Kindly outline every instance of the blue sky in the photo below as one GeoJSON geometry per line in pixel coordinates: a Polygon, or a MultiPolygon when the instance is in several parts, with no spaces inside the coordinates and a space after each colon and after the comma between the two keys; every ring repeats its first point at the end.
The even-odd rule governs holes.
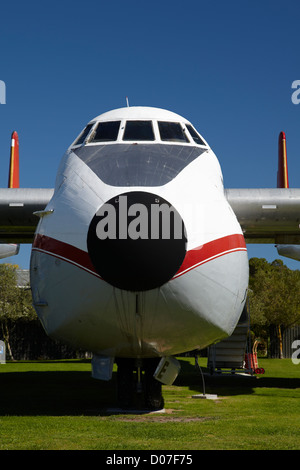
{"type": "MultiPolygon", "coordinates": [[[[290,187],[299,187],[300,161],[300,106],[292,103],[292,82],[300,78],[299,45],[300,41],[299,22],[300,5],[298,0],[287,0],[284,4],[277,0],[229,0],[191,1],[165,0],[146,2],[112,0],[108,2],[91,0],[86,2],[64,0],[48,2],[15,0],[12,4],[1,5],[0,54],[0,79],[6,83],[6,105],[0,105],[0,156],[1,160],[0,186],[5,188],[7,181],[10,135],[16,129],[20,137],[21,187],[53,187],[58,166],[63,153],[85,124],[94,117],[108,110],[126,106],[126,95],[131,105],[157,106],[176,112],[190,120],[209,143],[219,158],[223,171],[225,187],[274,187],[276,183],[278,134],[283,129],[287,135],[290,187]]],[[[274,246],[249,246],[249,256],[265,257],[270,261],[279,257],[274,246]]],[[[19,256],[9,259],[24,268],[28,268],[30,247],[23,245],[19,256]]],[[[289,267],[299,269],[299,263],[282,258],[289,267]]]]}

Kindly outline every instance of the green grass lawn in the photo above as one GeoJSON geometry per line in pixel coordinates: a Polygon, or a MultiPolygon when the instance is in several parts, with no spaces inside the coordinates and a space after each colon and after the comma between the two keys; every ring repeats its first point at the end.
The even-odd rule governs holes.
{"type": "MultiPolygon", "coordinates": [[[[259,360],[259,366],[265,369],[265,374],[257,377],[233,376],[205,376],[206,393],[217,394],[217,400],[196,399],[191,396],[202,393],[202,379],[194,365],[194,359],[180,358],[182,370],[174,385],[163,387],[165,402],[165,413],[147,414],[118,414],[106,409],[116,407],[115,374],[111,382],[101,382],[91,378],[89,361],[10,362],[0,366],[0,450],[192,450],[215,450],[220,449],[235,450],[295,450],[300,448],[300,366],[293,365],[292,360],[259,360]]],[[[206,358],[199,361],[205,373],[206,358]]]]}

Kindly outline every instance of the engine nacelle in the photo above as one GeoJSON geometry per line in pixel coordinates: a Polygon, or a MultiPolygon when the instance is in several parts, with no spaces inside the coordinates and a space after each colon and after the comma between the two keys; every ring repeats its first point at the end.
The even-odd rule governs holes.
{"type": "Polygon", "coordinates": [[[279,255],[299,261],[300,261],[300,245],[276,245],[277,250],[279,255]]]}
{"type": "Polygon", "coordinates": [[[19,248],[21,247],[17,244],[0,244],[0,259],[3,259],[12,256],[17,255],[19,252],[19,248]]]}

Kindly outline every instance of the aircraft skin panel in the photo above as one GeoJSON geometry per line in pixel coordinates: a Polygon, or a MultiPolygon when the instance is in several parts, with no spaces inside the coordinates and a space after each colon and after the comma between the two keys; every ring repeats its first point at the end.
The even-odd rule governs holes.
{"type": "Polygon", "coordinates": [[[203,348],[215,341],[231,334],[240,316],[240,310],[245,298],[247,282],[247,253],[244,251],[226,254],[193,269],[181,276],[172,280],[160,288],[140,293],[130,292],[115,288],[96,276],[91,275],[74,264],[45,252],[34,249],[32,256],[31,283],[36,310],[47,333],[52,337],[99,354],[121,357],[147,357],[171,355],[198,348],[203,348]],[[52,297],[61,299],[59,306],[51,301],[52,297]],[[75,280],[77,288],[73,289],[75,280]],[[84,301],[85,308],[81,309],[84,301]],[[35,277],[39,280],[37,285],[35,277]]]}
{"type": "Polygon", "coordinates": [[[200,265],[208,262],[221,256],[231,253],[239,251],[247,251],[245,241],[243,235],[239,234],[232,234],[232,235],[221,238],[195,248],[187,252],[186,256],[179,270],[174,277],[175,278],[180,276],[200,265]]]}
{"type": "MultiPolygon", "coordinates": [[[[191,270],[199,266],[212,260],[230,253],[241,251],[247,251],[243,235],[237,234],[233,234],[207,243],[187,252],[184,260],[180,268],[172,279],[179,277],[191,270]]],[[[33,243],[33,250],[41,252],[63,260],[80,268],[92,274],[101,279],[92,263],[88,253],[62,241],[49,237],[45,235],[37,234],[33,243]]]]}

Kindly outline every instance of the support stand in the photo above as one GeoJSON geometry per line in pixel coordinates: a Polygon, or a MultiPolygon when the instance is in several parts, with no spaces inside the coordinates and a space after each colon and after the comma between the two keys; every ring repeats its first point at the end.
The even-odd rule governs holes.
{"type": "Polygon", "coordinates": [[[202,378],[203,394],[192,395],[192,398],[209,399],[216,399],[219,397],[215,394],[206,394],[205,389],[205,385],[204,376],[201,368],[198,362],[198,358],[199,357],[195,356],[195,363],[200,372],[202,378]]]}

